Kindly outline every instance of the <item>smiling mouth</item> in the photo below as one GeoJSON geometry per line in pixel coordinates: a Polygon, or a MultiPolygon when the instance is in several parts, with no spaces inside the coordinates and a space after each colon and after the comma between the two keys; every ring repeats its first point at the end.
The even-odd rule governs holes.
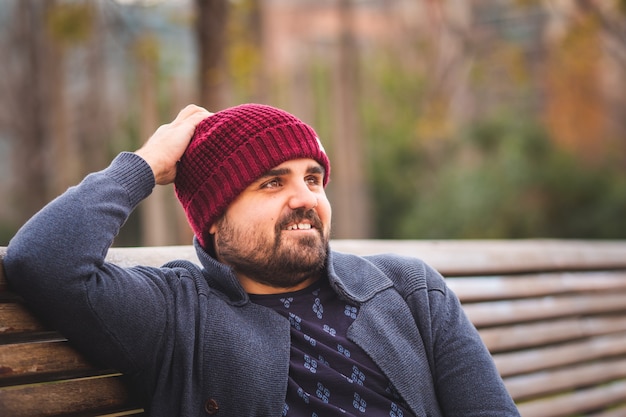
{"type": "Polygon", "coordinates": [[[295,224],[287,225],[286,230],[309,230],[313,229],[313,226],[311,224],[307,223],[299,223],[295,224]]]}
{"type": "Polygon", "coordinates": [[[277,224],[276,231],[300,231],[304,232],[311,231],[316,231],[321,234],[323,233],[324,226],[320,218],[314,210],[307,210],[303,208],[298,208],[281,219],[277,224]]]}

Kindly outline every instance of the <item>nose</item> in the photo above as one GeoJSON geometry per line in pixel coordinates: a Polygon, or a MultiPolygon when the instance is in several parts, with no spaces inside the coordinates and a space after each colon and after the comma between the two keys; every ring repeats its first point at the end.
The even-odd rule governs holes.
{"type": "Polygon", "coordinates": [[[318,203],[318,198],[317,194],[310,189],[305,182],[302,183],[294,184],[293,189],[289,198],[288,204],[291,209],[299,209],[297,208],[311,209],[316,207],[318,203]]]}

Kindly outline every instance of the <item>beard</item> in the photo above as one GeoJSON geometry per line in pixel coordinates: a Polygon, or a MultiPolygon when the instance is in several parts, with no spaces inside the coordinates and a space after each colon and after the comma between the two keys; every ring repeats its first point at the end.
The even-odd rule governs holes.
{"type": "Polygon", "coordinates": [[[329,249],[329,238],[325,235],[321,220],[314,210],[306,210],[301,208],[295,210],[277,221],[274,231],[274,236],[266,236],[256,233],[254,229],[243,229],[232,224],[225,215],[216,225],[215,247],[218,258],[223,262],[229,265],[237,272],[257,282],[277,288],[288,288],[296,286],[307,279],[316,275],[321,275],[325,267],[329,249]],[[318,234],[284,239],[283,232],[288,224],[301,222],[307,219],[318,234]]]}

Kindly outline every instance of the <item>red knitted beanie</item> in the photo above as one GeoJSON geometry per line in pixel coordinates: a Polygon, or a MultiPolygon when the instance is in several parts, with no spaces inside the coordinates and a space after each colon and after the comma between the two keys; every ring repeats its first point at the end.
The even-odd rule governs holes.
{"type": "Polygon", "coordinates": [[[320,163],[325,170],[323,185],[327,184],[330,172],[330,162],[314,130],[294,116],[284,111],[266,105],[252,104],[244,104],[218,112],[208,117],[197,125],[194,135],[177,168],[175,183],[176,194],[184,209],[189,222],[201,246],[206,248],[205,243],[210,242],[209,228],[224,212],[230,203],[249,185],[269,170],[289,160],[301,158],[311,158],[320,163]]]}

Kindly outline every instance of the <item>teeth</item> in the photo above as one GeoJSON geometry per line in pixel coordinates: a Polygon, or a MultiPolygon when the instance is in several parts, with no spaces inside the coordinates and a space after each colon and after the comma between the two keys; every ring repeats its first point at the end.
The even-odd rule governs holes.
{"type": "Polygon", "coordinates": [[[287,227],[287,230],[310,230],[311,228],[311,224],[305,223],[301,223],[297,224],[291,225],[287,227]]]}

